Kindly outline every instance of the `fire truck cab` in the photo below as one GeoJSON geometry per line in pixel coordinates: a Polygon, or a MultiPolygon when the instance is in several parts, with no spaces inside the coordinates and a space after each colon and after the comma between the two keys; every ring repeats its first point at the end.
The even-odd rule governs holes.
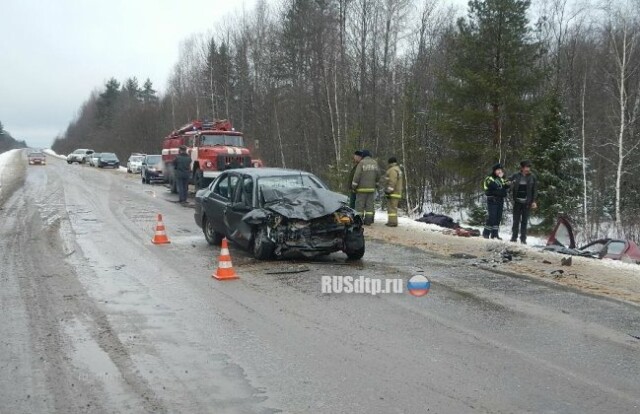
{"type": "Polygon", "coordinates": [[[227,120],[221,120],[212,122],[196,120],[174,131],[164,139],[163,144],[162,155],[168,180],[171,186],[172,192],[176,192],[176,185],[174,177],[173,162],[179,151],[180,146],[185,145],[192,160],[192,177],[191,181],[197,189],[204,188],[225,169],[247,167],[252,167],[252,159],[249,149],[245,147],[242,133],[233,129],[231,123],[227,120]]]}

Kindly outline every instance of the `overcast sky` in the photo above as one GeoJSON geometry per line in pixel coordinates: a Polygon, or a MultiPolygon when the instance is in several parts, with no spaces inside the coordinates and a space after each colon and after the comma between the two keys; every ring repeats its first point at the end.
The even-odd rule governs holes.
{"type": "MultiPolygon", "coordinates": [[[[0,121],[13,136],[35,147],[48,147],[56,135],[63,132],[91,91],[102,87],[111,76],[121,81],[135,75],[142,84],[148,76],[153,82],[156,90],[163,91],[170,71],[177,60],[179,43],[194,33],[207,33],[227,15],[252,10],[256,0],[0,0],[0,121]]],[[[443,3],[464,7],[466,0],[443,0],[443,3]]]]}
{"type": "Polygon", "coordinates": [[[29,146],[48,147],[56,134],[62,133],[92,90],[99,88],[112,76],[121,81],[135,75],[142,84],[147,77],[151,78],[157,90],[163,90],[170,70],[177,60],[179,43],[192,34],[199,32],[206,33],[231,12],[253,9],[255,0],[5,0],[0,1],[0,121],[14,137],[27,140],[29,146]]]}

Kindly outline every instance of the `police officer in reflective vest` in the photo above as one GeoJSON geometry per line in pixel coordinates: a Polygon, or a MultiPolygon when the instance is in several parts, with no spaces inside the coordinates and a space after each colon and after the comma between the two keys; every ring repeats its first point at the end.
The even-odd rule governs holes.
{"type": "Polygon", "coordinates": [[[393,227],[398,227],[398,205],[402,197],[402,191],[404,183],[403,171],[399,166],[395,157],[390,157],[388,161],[388,168],[381,182],[381,186],[387,199],[387,204],[388,218],[386,226],[393,227]]]}
{"type": "Polygon", "coordinates": [[[374,221],[375,212],[374,203],[376,187],[381,175],[376,161],[372,157],[370,150],[362,150],[362,159],[357,165],[351,185],[356,194],[355,210],[363,216],[365,225],[371,225],[374,221]]]}
{"type": "Polygon", "coordinates": [[[492,174],[486,177],[483,182],[483,187],[487,201],[488,217],[484,228],[483,235],[485,239],[491,238],[501,240],[499,236],[499,226],[502,219],[504,200],[508,193],[509,184],[504,178],[504,170],[502,165],[499,163],[492,167],[492,174]]]}

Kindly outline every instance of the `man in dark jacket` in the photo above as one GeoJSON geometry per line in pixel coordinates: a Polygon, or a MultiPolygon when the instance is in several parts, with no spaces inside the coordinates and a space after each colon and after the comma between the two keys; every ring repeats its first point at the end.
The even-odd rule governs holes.
{"type": "Polygon", "coordinates": [[[513,207],[513,222],[511,242],[516,242],[519,234],[521,244],[526,244],[527,234],[527,227],[531,209],[536,209],[537,182],[536,177],[532,174],[530,161],[525,160],[520,163],[520,172],[513,175],[511,179],[512,185],[513,207]]]}
{"type": "Polygon", "coordinates": [[[508,183],[504,178],[504,170],[502,165],[499,163],[493,166],[491,175],[487,176],[483,182],[483,188],[485,192],[487,203],[488,217],[482,234],[485,239],[491,238],[501,240],[499,236],[499,226],[502,219],[504,204],[504,200],[507,195],[508,189],[508,183]]]}
{"type": "Polygon", "coordinates": [[[174,177],[179,196],[179,202],[184,204],[187,200],[188,188],[189,179],[191,174],[191,157],[188,155],[186,146],[182,145],[179,149],[179,153],[173,161],[174,173],[174,177]]]}
{"type": "Polygon", "coordinates": [[[361,150],[356,150],[353,155],[353,166],[349,174],[347,183],[346,184],[346,189],[349,195],[349,206],[353,209],[355,209],[356,192],[352,188],[352,184],[356,169],[358,164],[362,159],[363,154],[361,150]]]}

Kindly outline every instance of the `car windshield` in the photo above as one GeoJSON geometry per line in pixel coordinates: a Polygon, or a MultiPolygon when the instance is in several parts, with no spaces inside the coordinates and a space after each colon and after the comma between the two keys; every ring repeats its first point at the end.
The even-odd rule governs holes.
{"type": "Polygon", "coordinates": [[[159,155],[156,155],[152,156],[148,156],[146,159],[146,163],[151,165],[155,165],[160,163],[161,161],[161,156],[159,155]]]}
{"type": "Polygon", "coordinates": [[[35,152],[28,155],[31,157],[44,157],[44,154],[43,153],[39,153],[35,152]]]}
{"type": "Polygon", "coordinates": [[[131,162],[140,162],[142,161],[144,157],[140,156],[132,156],[130,159],[131,162]]]}
{"type": "Polygon", "coordinates": [[[74,154],[84,154],[85,152],[85,150],[78,150],[74,151],[74,154]]]}
{"type": "Polygon", "coordinates": [[[117,158],[115,154],[111,153],[103,153],[100,157],[101,159],[106,160],[116,160],[117,158]]]}
{"type": "Polygon", "coordinates": [[[258,180],[258,185],[260,189],[267,187],[274,188],[324,188],[324,186],[320,184],[320,181],[307,174],[300,174],[298,175],[283,176],[261,177],[258,180]]]}
{"type": "Polygon", "coordinates": [[[101,153],[95,153],[91,156],[94,158],[99,158],[101,155],[101,153]]]}
{"type": "Polygon", "coordinates": [[[201,135],[201,145],[208,146],[223,145],[244,147],[243,137],[236,135],[201,135]]]}

